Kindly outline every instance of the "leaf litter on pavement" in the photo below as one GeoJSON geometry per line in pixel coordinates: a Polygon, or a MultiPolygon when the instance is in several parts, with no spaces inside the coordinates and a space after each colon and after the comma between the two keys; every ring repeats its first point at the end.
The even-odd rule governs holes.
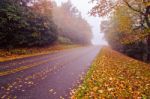
{"type": "Polygon", "coordinates": [[[73,90],[71,97],[73,99],[117,99],[115,98],[122,99],[150,99],[150,65],[140,62],[129,57],[123,55],[117,52],[112,50],[109,48],[103,48],[100,53],[97,57],[95,61],[93,62],[92,66],[88,72],[83,82],[84,83],[80,85],[79,88],[75,89],[75,93],[73,90]]]}

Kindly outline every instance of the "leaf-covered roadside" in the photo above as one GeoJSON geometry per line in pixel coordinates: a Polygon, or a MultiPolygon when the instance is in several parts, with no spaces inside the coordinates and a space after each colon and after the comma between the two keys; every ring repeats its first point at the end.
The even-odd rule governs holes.
{"type": "Polygon", "coordinates": [[[103,48],[99,55],[98,55],[91,68],[87,74],[85,79],[82,85],[80,85],[78,89],[74,91],[76,92],[71,94],[73,94],[71,98],[74,99],[100,99],[107,98],[105,99],[112,98],[117,98],[122,99],[126,98],[137,99],[149,99],[150,97],[150,65],[140,62],[131,58],[127,57],[108,48],[103,48]]]}
{"type": "Polygon", "coordinates": [[[27,57],[40,55],[52,53],[51,52],[59,51],[64,49],[68,49],[72,48],[79,47],[79,45],[75,45],[61,44],[56,44],[56,45],[44,47],[44,48],[37,47],[31,48],[17,48],[9,50],[6,50],[0,49],[0,62],[2,62],[16,59],[23,58],[27,57]]]}

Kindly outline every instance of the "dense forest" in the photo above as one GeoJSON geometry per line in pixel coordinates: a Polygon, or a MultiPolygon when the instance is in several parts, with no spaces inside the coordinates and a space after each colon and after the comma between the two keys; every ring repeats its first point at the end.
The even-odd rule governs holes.
{"type": "Polygon", "coordinates": [[[41,46],[53,43],[57,38],[57,27],[54,23],[52,19],[51,10],[50,6],[46,7],[40,5],[42,5],[46,2],[41,1],[39,2],[32,2],[29,0],[1,0],[0,3],[0,45],[1,48],[5,48],[22,47],[41,46]],[[43,13],[47,13],[48,10],[49,13],[46,15],[43,13]]]}
{"type": "Polygon", "coordinates": [[[44,46],[51,45],[57,42],[62,43],[86,44],[86,45],[91,43],[91,28],[87,22],[82,17],[80,13],[69,1],[65,3],[62,4],[62,6],[57,6],[55,2],[53,2],[45,0],[0,0],[0,48],[6,48],[27,47],[32,47],[36,46],[40,47],[44,46]]]}
{"type": "Polygon", "coordinates": [[[109,44],[112,48],[125,54],[129,56],[143,61],[150,62],[150,1],[148,0],[118,0],[114,1],[110,0],[104,0],[96,1],[98,0],[93,0],[93,2],[97,2],[97,5],[92,9],[91,14],[95,16],[96,15],[100,16],[101,17],[107,16],[108,18],[107,20],[103,20],[103,21],[101,24],[101,30],[104,34],[105,32],[105,37],[109,43],[109,44]]]}

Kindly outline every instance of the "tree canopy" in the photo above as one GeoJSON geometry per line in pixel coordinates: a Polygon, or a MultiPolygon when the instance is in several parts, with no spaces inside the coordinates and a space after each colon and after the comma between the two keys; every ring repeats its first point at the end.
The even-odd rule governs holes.
{"type": "Polygon", "coordinates": [[[149,0],[114,0],[116,1],[108,0],[92,0],[92,2],[96,2],[96,6],[91,10],[91,15],[97,15],[101,17],[103,17],[107,16],[109,18],[108,19],[101,22],[101,30],[104,34],[105,32],[105,37],[109,43],[112,47],[113,48],[126,54],[132,57],[142,60],[150,61],[150,17],[150,4],[149,0]]]}
{"type": "Polygon", "coordinates": [[[42,11],[43,10],[47,11],[47,13],[51,13],[51,9],[43,8],[46,6],[40,6],[44,2],[46,1],[37,2],[33,2],[29,0],[1,0],[0,3],[0,13],[1,11],[0,20],[0,46],[3,48],[7,47],[12,48],[12,47],[31,46],[41,46],[52,43],[53,42],[57,39],[57,28],[53,21],[52,20],[52,15],[47,16],[39,11],[36,11],[35,8],[38,7],[42,7],[42,11]]]}
{"type": "Polygon", "coordinates": [[[123,5],[127,6],[130,10],[132,10],[136,12],[140,15],[141,15],[142,18],[141,19],[142,23],[141,23],[143,27],[145,22],[146,24],[145,28],[146,27],[150,28],[150,21],[149,17],[150,11],[150,1],[148,0],[114,0],[116,1],[110,0],[92,0],[92,2],[97,2],[97,5],[91,10],[91,14],[94,15],[105,16],[111,13],[117,9],[119,9],[117,8],[123,5]]]}

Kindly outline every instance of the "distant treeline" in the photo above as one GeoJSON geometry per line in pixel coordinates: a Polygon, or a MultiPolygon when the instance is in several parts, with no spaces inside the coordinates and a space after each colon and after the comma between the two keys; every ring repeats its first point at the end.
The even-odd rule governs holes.
{"type": "Polygon", "coordinates": [[[22,47],[45,46],[50,45],[56,42],[74,43],[79,44],[90,44],[91,37],[91,28],[87,22],[82,18],[79,11],[74,7],[72,5],[70,2],[65,3],[60,7],[57,6],[56,3],[50,1],[44,0],[0,0],[0,48],[7,48],[22,47]]]}
{"type": "Polygon", "coordinates": [[[90,26],[85,19],[82,18],[81,14],[76,7],[73,6],[69,0],[68,2],[62,3],[60,7],[58,6],[54,3],[53,12],[53,16],[55,24],[57,25],[59,29],[58,34],[65,37],[69,38],[73,43],[84,44],[89,44],[91,43],[92,35],[91,27],[90,26]]]}

